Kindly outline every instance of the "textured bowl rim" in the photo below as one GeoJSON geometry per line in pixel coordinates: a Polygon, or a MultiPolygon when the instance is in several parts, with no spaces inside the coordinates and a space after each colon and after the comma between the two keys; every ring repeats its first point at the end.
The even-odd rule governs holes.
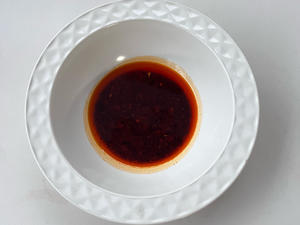
{"type": "Polygon", "coordinates": [[[33,155],[40,169],[50,183],[63,197],[76,206],[89,213],[104,219],[120,223],[143,224],[167,222],[187,216],[203,208],[222,194],[234,181],[240,173],[251,153],[257,134],[259,115],[259,105],[256,84],[250,67],[242,52],[228,34],[208,17],[195,10],[180,4],[168,1],[150,0],[123,0],[112,2],[92,9],[78,17],[57,33],[42,53],[32,72],[26,95],[25,117],[27,134],[33,155]],[[76,172],[62,155],[54,139],[49,119],[49,103],[52,85],[60,67],[70,52],[85,38],[101,28],[123,21],[135,20],[137,19],[146,19],[166,22],[180,27],[197,38],[208,47],[222,64],[229,77],[234,92],[235,104],[235,118],[231,136],[223,153],[216,163],[201,177],[195,182],[173,193],[158,196],[142,198],[129,197],[105,191],[89,182],[76,172]]]}

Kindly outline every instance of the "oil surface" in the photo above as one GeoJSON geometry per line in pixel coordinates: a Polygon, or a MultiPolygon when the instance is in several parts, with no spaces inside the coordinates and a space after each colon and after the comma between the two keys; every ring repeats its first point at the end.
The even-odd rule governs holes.
{"type": "Polygon", "coordinates": [[[96,86],[91,95],[88,105],[88,123],[92,135],[97,144],[110,156],[119,161],[126,164],[140,167],[153,166],[158,165],[173,159],[185,149],[192,137],[195,130],[198,117],[198,112],[196,98],[190,86],[184,78],[173,69],[165,65],[155,62],[139,61],[129,63],[118,67],[107,74],[96,86]]]}

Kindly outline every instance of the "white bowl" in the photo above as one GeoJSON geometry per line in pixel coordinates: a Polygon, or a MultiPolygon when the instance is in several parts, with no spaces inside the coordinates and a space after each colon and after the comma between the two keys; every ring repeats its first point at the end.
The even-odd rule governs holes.
{"type": "Polygon", "coordinates": [[[202,208],[221,194],[237,177],[250,153],[255,139],[258,123],[258,98],[254,79],[246,59],[231,38],[217,25],[205,16],[194,10],[178,4],[158,0],[150,1],[127,0],[109,4],[92,10],[75,20],[61,31],[48,46],[43,53],[33,72],[27,95],[26,114],[28,134],[36,160],[44,174],[59,193],[75,205],[88,212],[105,219],[126,223],[153,223],[169,221],[182,217],[202,208]],[[106,162],[98,155],[89,142],[84,128],[83,113],[87,97],[97,82],[112,68],[122,61],[135,56],[157,56],[175,63],[185,70],[198,90],[202,103],[202,120],[200,130],[190,151],[174,166],[156,173],[148,174],[135,174],[116,169],[106,162]]]}

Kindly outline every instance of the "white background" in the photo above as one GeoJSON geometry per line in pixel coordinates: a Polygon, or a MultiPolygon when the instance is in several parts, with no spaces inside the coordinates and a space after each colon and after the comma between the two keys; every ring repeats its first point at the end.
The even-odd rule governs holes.
{"type": "MultiPolygon", "coordinates": [[[[257,82],[261,107],[260,124],[257,141],[252,154],[243,172],[233,185],[216,201],[201,211],[181,220],[169,223],[171,225],[199,224],[208,225],[238,225],[243,224],[252,225],[292,225],[299,224],[300,218],[300,43],[300,1],[270,0],[228,0],[224,1],[212,0],[181,0],[182,3],[195,8],[207,15],[224,28],[235,40],[246,56],[251,66],[257,82]]],[[[0,180],[0,225],[85,225],[114,224],[89,215],[74,207],[56,193],[41,174],[31,154],[25,131],[24,110],[25,94],[31,71],[42,50],[58,31],[75,17],[89,9],[109,1],[83,0],[30,0],[24,1],[0,0],[0,180]]]]}

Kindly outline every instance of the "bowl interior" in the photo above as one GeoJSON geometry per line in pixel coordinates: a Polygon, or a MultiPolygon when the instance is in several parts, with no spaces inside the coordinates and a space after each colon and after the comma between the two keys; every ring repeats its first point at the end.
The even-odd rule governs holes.
{"type": "Polygon", "coordinates": [[[50,116],[53,134],[62,153],[75,170],[89,181],[102,188],[115,193],[133,196],[151,196],[169,193],[180,189],[196,180],[211,167],[222,153],[230,136],[234,118],[234,97],[230,81],[222,65],[215,55],[200,41],[191,34],[179,27],[163,22],[151,20],[134,20],[117,23],[97,31],[81,42],[68,56],[59,71],[53,84],[50,103],[50,116]],[[202,120],[199,132],[192,147],[184,158],[175,165],[165,170],[151,174],[135,174],[116,169],[102,159],[89,143],[84,127],[83,114],[85,104],[89,94],[95,85],[106,73],[123,60],[137,56],[157,56],[175,63],[185,70],[200,94],[202,105],[202,120]]]}

